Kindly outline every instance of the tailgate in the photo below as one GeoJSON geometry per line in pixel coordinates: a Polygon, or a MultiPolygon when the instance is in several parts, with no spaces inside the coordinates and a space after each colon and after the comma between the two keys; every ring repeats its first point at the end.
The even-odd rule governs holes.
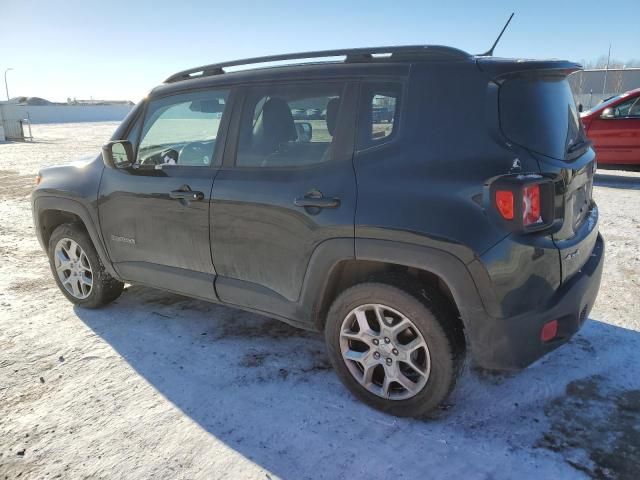
{"type": "Polygon", "coordinates": [[[559,248],[563,283],[577,273],[589,258],[595,245],[598,232],[598,209],[592,198],[593,180],[596,166],[595,155],[590,148],[583,156],[572,163],[567,164],[561,171],[563,179],[564,192],[557,192],[558,212],[563,211],[564,220],[561,229],[553,234],[555,244],[559,248]]]}

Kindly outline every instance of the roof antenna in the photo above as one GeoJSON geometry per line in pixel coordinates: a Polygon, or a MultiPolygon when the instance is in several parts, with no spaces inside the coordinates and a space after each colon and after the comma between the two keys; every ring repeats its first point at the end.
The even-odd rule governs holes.
{"type": "Polygon", "coordinates": [[[502,36],[512,19],[514,15],[514,13],[512,13],[501,31],[491,48],[486,52],[479,55],[477,56],[493,56],[493,54],[494,50],[502,36]]]}

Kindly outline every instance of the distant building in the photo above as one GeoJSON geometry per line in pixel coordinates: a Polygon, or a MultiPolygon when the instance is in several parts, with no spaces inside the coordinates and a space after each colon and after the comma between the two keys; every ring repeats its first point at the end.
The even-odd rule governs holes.
{"type": "Polygon", "coordinates": [[[60,106],[71,105],[125,105],[134,106],[133,102],[126,100],[96,100],[92,99],[88,100],[80,100],[68,98],[66,102],[52,102],[39,97],[27,97],[21,96],[12,98],[9,103],[20,105],[39,106],[51,106],[56,105],[60,106]]]}
{"type": "Polygon", "coordinates": [[[584,109],[586,110],[598,104],[603,100],[636,88],[640,88],[640,68],[612,68],[608,69],[590,69],[577,72],[569,76],[569,81],[577,104],[582,104],[584,109]]]}
{"type": "Polygon", "coordinates": [[[133,102],[127,101],[81,100],[74,100],[68,103],[61,103],[51,102],[45,99],[37,97],[16,97],[6,102],[0,101],[0,141],[9,140],[23,140],[30,137],[30,124],[49,123],[104,122],[109,121],[121,121],[134,106],[133,102]]]}

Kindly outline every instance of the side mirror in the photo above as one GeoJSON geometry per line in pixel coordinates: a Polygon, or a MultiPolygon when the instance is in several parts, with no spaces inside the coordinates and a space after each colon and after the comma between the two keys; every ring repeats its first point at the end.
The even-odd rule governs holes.
{"type": "Polygon", "coordinates": [[[312,127],[311,123],[307,122],[300,122],[295,124],[295,126],[299,142],[306,143],[310,142],[312,138],[312,127]]]}
{"type": "Polygon", "coordinates": [[[600,116],[600,118],[605,119],[611,119],[615,118],[615,113],[613,108],[609,107],[603,110],[600,116]]]}
{"type": "Polygon", "coordinates": [[[580,102],[578,105],[578,112],[581,113],[583,112],[583,106],[580,102]]]}
{"type": "Polygon", "coordinates": [[[107,167],[122,169],[131,167],[133,165],[134,161],[133,147],[130,141],[124,140],[118,140],[116,141],[110,141],[102,147],[102,153],[103,161],[107,167]]]}

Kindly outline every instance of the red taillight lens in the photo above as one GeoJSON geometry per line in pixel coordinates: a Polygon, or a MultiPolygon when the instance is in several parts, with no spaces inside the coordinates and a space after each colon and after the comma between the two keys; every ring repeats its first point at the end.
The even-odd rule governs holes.
{"type": "Polygon", "coordinates": [[[35,178],[35,184],[36,186],[40,184],[41,180],[41,175],[39,174],[37,174],[35,178]]]}
{"type": "Polygon", "coordinates": [[[504,219],[508,220],[512,220],[514,217],[514,197],[512,191],[504,190],[499,190],[495,192],[495,198],[496,206],[499,212],[504,219]]]}
{"type": "Polygon", "coordinates": [[[489,185],[491,208],[490,212],[494,219],[509,230],[520,234],[541,231],[546,229],[554,223],[554,185],[552,181],[539,175],[531,174],[529,175],[507,175],[495,178],[489,185]]]}
{"type": "Polygon", "coordinates": [[[523,222],[524,226],[535,225],[533,224],[542,223],[540,199],[540,187],[537,183],[532,185],[526,186],[522,189],[523,213],[523,222]]]}
{"type": "Polygon", "coordinates": [[[542,328],[540,337],[543,342],[547,342],[553,340],[557,336],[558,330],[558,320],[552,320],[552,321],[545,323],[542,328]]]}

